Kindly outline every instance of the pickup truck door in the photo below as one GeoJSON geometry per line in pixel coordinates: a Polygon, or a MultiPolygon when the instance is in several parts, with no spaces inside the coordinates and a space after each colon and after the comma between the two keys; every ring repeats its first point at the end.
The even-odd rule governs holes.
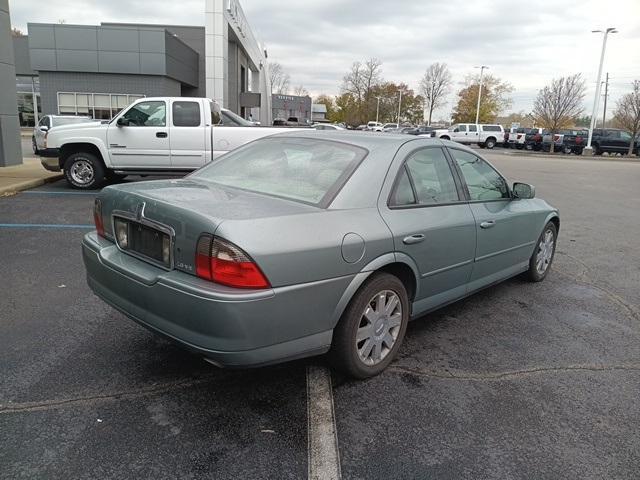
{"type": "Polygon", "coordinates": [[[451,141],[452,140],[462,143],[467,143],[467,126],[463,124],[455,126],[455,127],[450,133],[451,137],[451,141]]]}
{"type": "Polygon", "coordinates": [[[476,143],[480,140],[479,139],[478,125],[474,124],[469,124],[468,127],[467,143],[476,143]]]}
{"type": "Polygon", "coordinates": [[[110,123],[107,132],[107,146],[112,166],[116,168],[122,168],[167,169],[171,168],[169,129],[167,122],[167,102],[163,100],[146,100],[134,104],[110,123]],[[117,125],[120,119],[121,125],[117,125]]]}
{"type": "MultiPolygon", "coordinates": [[[[171,166],[177,169],[190,168],[198,168],[205,164],[205,151],[206,135],[208,131],[207,123],[205,119],[201,100],[171,100],[171,119],[170,136],[171,166]]],[[[206,113],[210,115],[208,108],[206,113]]]]}

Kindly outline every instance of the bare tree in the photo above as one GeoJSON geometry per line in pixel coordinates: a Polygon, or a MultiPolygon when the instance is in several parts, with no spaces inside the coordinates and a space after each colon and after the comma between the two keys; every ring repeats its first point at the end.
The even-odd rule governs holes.
{"type": "Polygon", "coordinates": [[[433,63],[427,69],[420,82],[419,89],[422,96],[425,102],[425,106],[428,110],[428,121],[427,125],[431,124],[432,115],[434,110],[445,104],[445,96],[449,93],[452,83],[452,76],[448,68],[446,63],[433,63]]]}
{"type": "Polygon", "coordinates": [[[309,94],[308,90],[302,85],[300,85],[293,88],[293,95],[298,96],[308,96],[309,94]]]}
{"type": "Polygon", "coordinates": [[[624,95],[617,101],[616,108],[614,112],[614,119],[617,125],[629,131],[632,137],[630,143],[628,154],[632,155],[635,145],[635,140],[640,137],[640,80],[634,80],[632,83],[632,92],[624,95]]]}
{"type": "Polygon", "coordinates": [[[269,76],[271,87],[271,93],[283,94],[287,94],[289,89],[290,83],[290,76],[284,70],[281,64],[277,62],[269,63],[269,76]]]}
{"type": "Polygon", "coordinates": [[[552,139],[550,146],[550,151],[554,152],[554,135],[560,129],[570,126],[581,115],[584,110],[582,104],[585,94],[585,82],[580,73],[569,76],[553,79],[550,85],[545,86],[538,94],[534,102],[533,114],[536,119],[536,123],[550,131],[552,139]]]}
{"type": "Polygon", "coordinates": [[[11,32],[12,37],[21,37],[25,36],[23,32],[19,29],[15,27],[12,27],[11,32]]]}
{"type": "Polygon", "coordinates": [[[372,93],[373,89],[382,83],[381,61],[375,58],[371,58],[363,63],[358,61],[353,63],[351,69],[343,78],[341,93],[350,95],[354,99],[357,111],[357,115],[366,121],[369,117],[370,110],[375,108],[375,104],[372,93]]]}

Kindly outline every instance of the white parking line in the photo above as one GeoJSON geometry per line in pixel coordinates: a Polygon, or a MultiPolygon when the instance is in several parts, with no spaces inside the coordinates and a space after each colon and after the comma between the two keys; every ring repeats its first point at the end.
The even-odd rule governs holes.
{"type": "Polygon", "coordinates": [[[315,366],[307,366],[307,397],[308,419],[308,478],[312,480],[341,480],[341,471],[332,390],[331,374],[327,368],[315,366]]]}

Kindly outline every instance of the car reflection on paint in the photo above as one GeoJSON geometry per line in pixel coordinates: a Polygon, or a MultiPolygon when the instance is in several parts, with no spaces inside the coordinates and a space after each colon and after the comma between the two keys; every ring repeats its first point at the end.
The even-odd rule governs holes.
{"type": "Polygon", "coordinates": [[[97,198],[94,211],[96,230],[83,238],[83,256],[89,285],[99,297],[145,327],[175,341],[217,365],[231,367],[255,366],[326,353],[336,367],[360,379],[380,373],[397,355],[409,320],[517,274],[525,274],[533,281],[544,280],[552,263],[559,226],[558,211],[536,196],[532,186],[522,183],[509,184],[488,162],[468,148],[452,142],[412,136],[310,130],[282,134],[251,142],[182,179],[153,181],[106,187],[97,198]]]}

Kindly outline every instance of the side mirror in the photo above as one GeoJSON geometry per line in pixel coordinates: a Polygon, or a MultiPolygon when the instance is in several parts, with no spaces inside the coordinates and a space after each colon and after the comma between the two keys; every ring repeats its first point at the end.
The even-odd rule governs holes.
{"type": "Polygon", "coordinates": [[[211,105],[211,117],[212,125],[217,125],[221,124],[221,109],[220,105],[216,102],[212,101],[210,105],[211,105]]]}
{"type": "Polygon", "coordinates": [[[39,130],[43,132],[47,132],[49,129],[49,127],[45,125],[43,125],[39,127],[39,130]]]}
{"type": "Polygon", "coordinates": [[[530,199],[535,197],[535,187],[529,184],[517,182],[513,184],[513,188],[512,190],[514,198],[521,199],[530,199]]]}
{"type": "Polygon", "coordinates": [[[129,126],[129,120],[123,117],[119,117],[116,122],[116,125],[119,127],[125,126],[129,126]]]}
{"type": "Polygon", "coordinates": [[[452,131],[455,132],[459,132],[459,130],[460,129],[456,128],[452,131]]]}

